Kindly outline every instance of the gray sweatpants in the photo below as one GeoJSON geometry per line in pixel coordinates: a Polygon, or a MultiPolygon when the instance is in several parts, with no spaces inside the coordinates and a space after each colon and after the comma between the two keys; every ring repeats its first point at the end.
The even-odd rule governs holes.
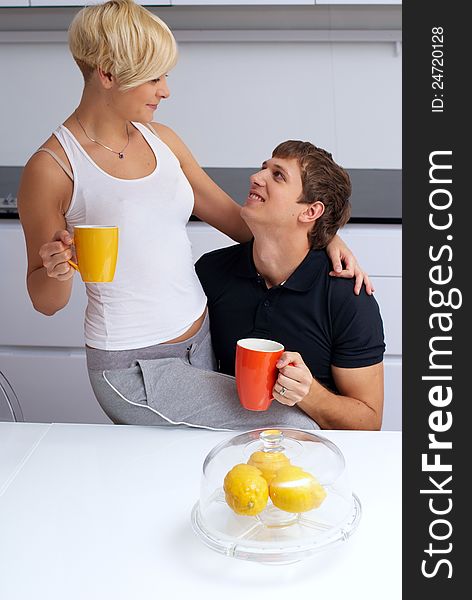
{"type": "Polygon", "coordinates": [[[86,348],[90,381],[98,401],[105,412],[114,423],[168,426],[186,426],[222,430],[237,430],[280,426],[307,429],[319,429],[318,425],[296,406],[290,407],[281,404],[274,400],[270,408],[263,412],[248,411],[241,406],[237,394],[234,377],[216,372],[207,315],[201,328],[192,338],[175,344],[161,344],[142,349],[125,351],[106,351],[86,348]]]}

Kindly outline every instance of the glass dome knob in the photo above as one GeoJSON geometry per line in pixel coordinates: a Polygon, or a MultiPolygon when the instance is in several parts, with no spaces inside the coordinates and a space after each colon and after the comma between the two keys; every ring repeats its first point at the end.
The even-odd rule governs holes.
{"type": "Polygon", "coordinates": [[[259,437],[263,444],[263,452],[278,452],[283,450],[282,443],[284,439],[284,435],[282,431],[275,429],[269,429],[271,430],[266,430],[260,433],[259,437]]]}

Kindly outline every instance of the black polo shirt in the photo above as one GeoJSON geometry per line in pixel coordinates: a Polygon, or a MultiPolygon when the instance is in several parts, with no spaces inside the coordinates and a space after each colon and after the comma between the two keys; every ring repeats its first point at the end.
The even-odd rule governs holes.
{"type": "Polygon", "coordinates": [[[330,263],[325,251],[311,250],[299,266],[284,284],[268,289],[263,278],[258,274],[253,261],[252,241],[207,253],[197,261],[196,270],[208,299],[212,341],[220,371],[234,376],[235,350],[237,340],[248,337],[256,337],[274,340],[283,344],[286,350],[299,352],[313,375],[319,382],[336,391],[331,372],[331,365],[344,368],[356,368],[376,364],[382,361],[385,348],[382,321],[375,298],[368,295],[363,287],[359,296],[353,293],[353,280],[329,277],[330,263]]]}

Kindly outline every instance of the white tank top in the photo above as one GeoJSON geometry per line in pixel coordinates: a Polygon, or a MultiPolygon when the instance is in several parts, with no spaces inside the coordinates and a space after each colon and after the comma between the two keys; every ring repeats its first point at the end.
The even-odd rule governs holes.
{"type": "Polygon", "coordinates": [[[54,133],[69,159],[74,177],[74,187],[70,206],[65,216],[68,230],[72,233],[75,224],[115,225],[119,226],[119,245],[117,265],[114,280],[110,283],[86,283],[88,302],[85,317],[85,343],[91,347],[106,350],[129,350],[157,344],[177,337],[186,331],[203,312],[206,304],[206,298],[194,269],[190,239],[187,235],[186,226],[194,205],[193,191],[180,166],[179,162],[167,145],[142,124],[133,123],[143,136],[155,154],[157,166],[149,176],[126,181],[109,175],[98,166],[85,151],[70,131],[62,124],[54,133]]]}

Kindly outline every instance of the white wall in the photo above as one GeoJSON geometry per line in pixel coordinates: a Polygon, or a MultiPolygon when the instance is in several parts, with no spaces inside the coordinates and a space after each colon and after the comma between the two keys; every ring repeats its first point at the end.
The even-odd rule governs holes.
{"type": "MultiPolygon", "coordinates": [[[[347,168],[401,168],[401,58],[392,42],[292,42],[242,43],[180,42],[180,62],[168,78],[172,96],[157,109],[156,118],[174,128],[187,143],[203,166],[253,167],[261,162],[278,142],[288,138],[308,139],[331,151],[336,159],[347,168]]],[[[80,97],[82,83],[80,74],[69,54],[66,43],[0,43],[0,165],[23,165],[31,153],[76,106],[80,97]]]]}

